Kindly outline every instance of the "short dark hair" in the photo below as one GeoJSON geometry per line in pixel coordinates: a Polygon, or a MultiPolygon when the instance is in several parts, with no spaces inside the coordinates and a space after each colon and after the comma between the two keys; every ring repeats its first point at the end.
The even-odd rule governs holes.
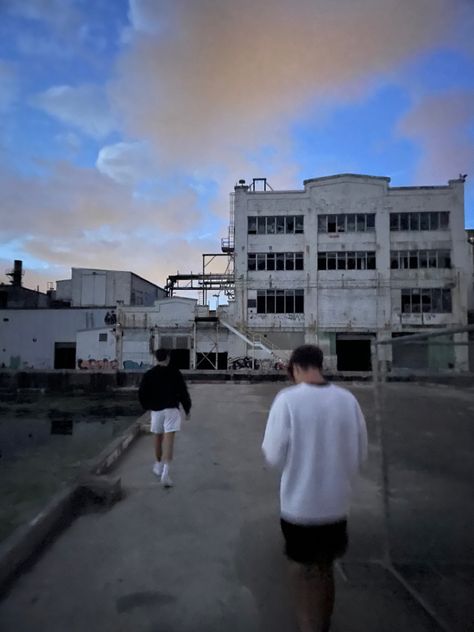
{"type": "Polygon", "coordinates": [[[297,365],[304,370],[308,370],[310,368],[315,368],[321,370],[323,365],[323,353],[321,349],[315,345],[310,344],[306,344],[298,347],[292,352],[288,367],[290,374],[292,374],[293,365],[297,365]]]}
{"type": "Polygon", "coordinates": [[[155,356],[158,362],[163,362],[168,358],[170,354],[169,350],[163,348],[159,348],[155,353],[155,356]]]}

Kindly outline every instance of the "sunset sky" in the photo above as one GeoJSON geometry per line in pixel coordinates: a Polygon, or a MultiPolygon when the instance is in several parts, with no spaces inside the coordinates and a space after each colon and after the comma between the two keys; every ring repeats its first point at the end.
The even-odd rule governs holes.
{"type": "Polygon", "coordinates": [[[220,251],[220,237],[226,235],[230,193],[239,178],[266,177],[273,188],[302,188],[302,179],[345,172],[390,176],[394,186],[444,184],[466,172],[466,226],[474,227],[474,4],[473,0],[103,0],[0,0],[0,282],[15,258],[24,260],[26,286],[46,290],[46,282],[69,277],[71,266],[130,270],[163,286],[169,274],[200,270],[202,252],[220,251]]]}

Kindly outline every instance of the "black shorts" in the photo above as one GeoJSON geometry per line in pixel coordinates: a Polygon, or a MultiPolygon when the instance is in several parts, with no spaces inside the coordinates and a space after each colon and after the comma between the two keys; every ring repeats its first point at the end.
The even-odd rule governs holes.
{"type": "Polygon", "coordinates": [[[346,519],[335,522],[315,525],[309,525],[293,524],[281,518],[281,527],[285,541],[285,554],[290,560],[304,564],[332,563],[337,558],[343,556],[347,549],[348,544],[347,523],[346,519]]]}

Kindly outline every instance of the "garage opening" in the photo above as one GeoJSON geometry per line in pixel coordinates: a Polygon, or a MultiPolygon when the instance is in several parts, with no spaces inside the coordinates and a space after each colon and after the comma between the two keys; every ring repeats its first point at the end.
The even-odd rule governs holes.
{"type": "MultiPolygon", "coordinates": [[[[196,355],[196,369],[209,370],[216,370],[216,352],[206,353],[201,353],[197,352],[196,355]]],[[[219,352],[217,355],[217,370],[226,370],[228,361],[228,352],[219,352]]]]}
{"type": "Polygon", "coordinates": [[[170,365],[176,368],[185,370],[190,368],[190,353],[189,349],[170,349],[170,365]]]}
{"type": "Polygon", "coordinates": [[[375,336],[371,334],[336,334],[336,343],[337,365],[338,371],[371,371],[371,341],[375,336]]]}
{"type": "Polygon", "coordinates": [[[70,342],[55,342],[54,355],[54,369],[75,369],[76,365],[76,343],[70,342]]]}

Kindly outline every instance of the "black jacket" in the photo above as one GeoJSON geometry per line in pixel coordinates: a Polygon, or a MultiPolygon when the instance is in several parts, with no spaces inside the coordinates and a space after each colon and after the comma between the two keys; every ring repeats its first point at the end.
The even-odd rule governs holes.
{"type": "Polygon", "coordinates": [[[147,371],[143,377],[139,389],[139,401],[144,409],[157,411],[167,408],[178,408],[181,403],[185,412],[188,415],[191,408],[191,400],[183,377],[181,373],[178,369],[168,366],[158,365],[147,371]]]}

